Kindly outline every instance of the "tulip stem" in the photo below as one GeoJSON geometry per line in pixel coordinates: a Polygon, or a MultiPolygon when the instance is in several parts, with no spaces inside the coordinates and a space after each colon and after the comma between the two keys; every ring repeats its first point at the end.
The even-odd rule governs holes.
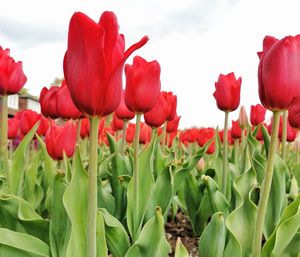
{"type": "Polygon", "coordinates": [[[237,160],[238,162],[239,148],[239,139],[234,139],[234,151],[235,149],[234,153],[235,152],[234,158],[234,162],[237,166],[238,165],[237,160]]]}
{"type": "Polygon", "coordinates": [[[274,166],[276,153],[276,149],[278,137],[279,124],[280,118],[280,112],[274,111],[273,114],[272,130],[271,135],[271,140],[269,148],[269,153],[266,168],[264,179],[261,186],[261,190],[257,213],[254,238],[253,245],[254,257],[261,257],[261,248],[263,229],[267,205],[272,181],[274,166]]]}
{"type": "Polygon", "coordinates": [[[165,121],[164,124],[163,128],[162,141],[162,152],[164,155],[165,151],[165,147],[166,135],[167,124],[167,121],[165,121]]]}
{"type": "Polygon", "coordinates": [[[76,136],[76,145],[79,145],[80,143],[81,138],[80,133],[81,131],[82,119],[79,118],[77,121],[76,136]]]}
{"type": "Polygon", "coordinates": [[[0,143],[2,160],[3,166],[7,176],[8,174],[8,146],[7,148],[8,141],[7,137],[8,133],[8,110],[7,101],[8,97],[5,95],[3,96],[2,96],[1,100],[2,106],[1,104],[0,119],[1,126],[0,135],[0,143]]]}
{"type": "Polygon", "coordinates": [[[89,161],[89,169],[88,192],[88,209],[87,232],[87,257],[97,257],[96,246],[96,225],[97,219],[96,221],[97,215],[97,175],[98,139],[98,131],[99,121],[100,121],[98,117],[93,117],[89,119],[91,128],[90,132],[89,161]]]}
{"type": "Polygon", "coordinates": [[[128,121],[129,120],[124,120],[123,125],[122,135],[121,144],[121,152],[123,155],[126,145],[126,132],[128,121]]]}
{"type": "Polygon", "coordinates": [[[282,130],[282,149],[281,156],[284,161],[285,159],[286,154],[287,136],[287,125],[288,111],[283,111],[283,115],[282,130]]]}
{"type": "Polygon", "coordinates": [[[227,196],[226,194],[227,188],[227,184],[228,174],[227,165],[228,143],[228,122],[229,112],[225,112],[224,128],[223,139],[223,169],[222,186],[222,192],[225,197],[227,196]]]}

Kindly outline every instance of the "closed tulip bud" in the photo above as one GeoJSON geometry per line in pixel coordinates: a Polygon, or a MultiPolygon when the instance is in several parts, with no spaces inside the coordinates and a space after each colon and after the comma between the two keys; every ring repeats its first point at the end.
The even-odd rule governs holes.
{"type": "Polygon", "coordinates": [[[259,95],[261,102],[265,108],[274,111],[287,110],[291,105],[294,98],[299,93],[300,77],[299,69],[300,71],[300,34],[294,37],[288,36],[276,42],[276,40],[268,50],[264,51],[262,57],[261,55],[258,71],[259,95]]]}
{"type": "Polygon", "coordinates": [[[50,120],[41,115],[40,116],[40,120],[39,120],[40,122],[37,130],[37,134],[41,136],[45,136],[48,129],[50,125],[50,120]]]}
{"type": "Polygon", "coordinates": [[[250,116],[250,121],[253,126],[256,126],[263,122],[264,122],[265,118],[266,110],[262,105],[258,104],[256,105],[251,105],[250,116]]]}
{"type": "Polygon", "coordinates": [[[161,85],[160,78],[160,64],[156,61],[148,62],[141,57],[135,56],[133,60],[133,65],[126,64],[125,69],[126,81],[125,98],[125,102],[128,109],[136,113],[144,113],[151,110],[154,106],[158,99],[160,92],[161,85]]]}
{"type": "Polygon", "coordinates": [[[46,117],[54,119],[58,118],[59,116],[57,108],[57,96],[59,89],[59,87],[55,86],[53,86],[49,89],[48,90],[45,86],[41,91],[39,99],[41,108],[41,113],[46,117]]]}
{"type": "Polygon", "coordinates": [[[144,117],[146,124],[152,127],[158,127],[162,126],[167,119],[169,114],[169,110],[168,106],[167,97],[165,94],[161,93],[156,103],[152,109],[144,114],[144,117]]]}
{"type": "Polygon", "coordinates": [[[61,88],[60,86],[57,92],[57,103],[56,101],[57,107],[58,117],[65,119],[78,119],[82,114],[76,107],[73,102],[71,98],[69,90],[65,81],[64,79],[62,82],[61,88]]]}
{"type": "Polygon", "coordinates": [[[240,101],[240,89],[242,80],[240,76],[237,80],[233,72],[226,75],[220,74],[218,80],[218,82],[215,82],[215,90],[214,94],[213,94],[216,100],[217,105],[219,109],[226,112],[230,112],[235,110],[238,108],[240,101]]]}
{"type": "Polygon", "coordinates": [[[120,104],[116,110],[115,113],[118,118],[122,120],[130,120],[134,118],[135,114],[134,112],[130,111],[127,107],[125,103],[125,90],[123,90],[120,104]]]}
{"type": "Polygon", "coordinates": [[[68,121],[63,127],[52,124],[51,125],[46,134],[45,141],[47,150],[50,156],[55,160],[62,160],[63,158],[63,153],[64,151],[69,158],[73,155],[75,149],[76,139],[76,128],[75,123],[74,125],[72,121],[68,121]]]}
{"type": "Polygon", "coordinates": [[[197,141],[199,146],[202,147],[211,139],[214,137],[214,133],[215,133],[213,128],[202,128],[198,130],[197,141]]]}
{"type": "Polygon", "coordinates": [[[31,110],[24,110],[22,113],[20,120],[20,130],[23,135],[26,135],[40,119],[40,115],[36,112],[31,110]]]}
{"type": "Polygon", "coordinates": [[[199,171],[203,171],[205,168],[205,161],[203,157],[201,158],[200,159],[197,164],[196,166],[199,171]]]}
{"type": "Polygon", "coordinates": [[[115,131],[115,132],[123,129],[124,124],[123,120],[122,120],[117,117],[115,113],[114,114],[112,119],[111,126],[112,130],[115,131]]]}
{"type": "Polygon", "coordinates": [[[140,129],[139,142],[142,144],[148,144],[146,143],[150,142],[151,138],[151,131],[152,133],[151,127],[150,127],[145,123],[141,123],[140,129]]]}
{"type": "Polygon", "coordinates": [[[167,122],[167,126],[166,129],[168,133],[176,132],[178,128],[181,117],[182,116],[177,116],[177,113],[174,118],[173,119],[173,120],[167,122]]]}
{"type": "Polygon", "coordinates": [[[240,109],[238,123],[239,121],[239,126],[243,129],[247,128],[248,123],[248,119],[245,107],[243,106],[241,106],[240,109]]]}
{"type": "Polygon", "coordinates": [[[81,121],[81,125],[80,136],[81,138],[85,138],[89,136],[90,126],[89,119],[87,118],[82,118],[81,121]]]}
{"type": "Polygon", "coordinates": [[[148,41],[148,37],[145,37],[125,51],[125,40],[123,35],[119,33],[119,27],[115,13],[106,11],[102,14],[98,23],[97,23],[81,12],[76,12],[72,17],[70,21],[68,37],[68,46],[64,61],[64,74],[73,101],[76,107],[83,113],[89,116],[98,116],[103,117],[113,112],[120,104],[122,88],[122,73],[124,64],[126,60],[133,52],[141,47],[148,41]]]}
{"type": "Polygon", "coordinates": [[[300,95],[297,95],[299,96],[295,97],[293,102],[292,105],[288,111],[288,120],[290,125],[294,128],[299,130],[300,128],[300,95]]]}
{"type": "Polygon", "coordinates": [[[135,124],[131,123],[129,123],[126,130],[126,142],[128,143],[132,143],[134,139],[135,129],[135,124]]]}
{"type": "Polygon", "coordinates": [[[167,120],[169,121],[173,120],[176,114],[177,102],[177,96],[175,95],[171,92],[164,92],[164,91],[161,93],[165,94],[168,105],[168,115],[167,120]]]}
{"type": "Polygon", "coordinates": [[[241,135],[242,131],[238,121],[232,121],[232,127],[230,131],[231,134],[231,138],[236,139],[240,139],[242,134],[241,135]]]}
{"type": "Polygon", "coordinates": [[[9,118],[8,121],[8,139],[14,139],[18,137],[19,131],[19,123],[18,119],[14,118],[9,118]]]}
{"type": "Polygon", "coordinates": [[[0,95],[4,96],[5,95],[9,95],[18,93],[22,87],[23,87],[27,80],[27,78],[24,73],[23,70],[22,66],[22,62],[17,62],[17,64],[11,56],[10,58],[10,53],[9,49],[5,49],[4,51],[0,45],[0,95]]]}

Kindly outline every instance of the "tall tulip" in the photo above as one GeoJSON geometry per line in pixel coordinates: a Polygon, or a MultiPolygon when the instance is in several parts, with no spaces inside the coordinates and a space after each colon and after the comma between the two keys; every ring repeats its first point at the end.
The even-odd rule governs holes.
{"type": "Polygon", "coordinates": [[[258,104],[256,105],[251,105],[250,116],[250,121],[253,126],[256,126],[263,122],[264,122],[265,118],[266,110],[262,105],[258,104]]]}
{"type": "Polygon", "coordinates": [[[219,109],[225,112],[224,130],[223,151],[223,166],[222,189],[223,195],[227,195],[227,184],[228,172],[227,165],[228,159],[227,161],[228,141],[228,120],[229,112],[236,110],[238,108],[240,101],[240,91],[242,79],[240,76],[237,80],[233,72],[226,75],[220,74],[217,82],[215,82],[215,89],[214,96],[216,100],[217,106],[219,109]]]}
{"type": "Polygon", "coordinates": [[[268,42],[268,46],[260,55],[260,60],[258,69],[259,95],[261,102],[265,108],[273,111],[273,117],[271,139],[267,164],[265,173],[265,177],[261,186],[262,190],[259,199],[254,241],[253,242],[254,257],[260,257],[261,253],[261,242],[265,216],[272,181],[278,136],[280,112],[288,109],[292,104],[295,97],[299,93],[300,77],[299,69],[300,71],[300,34],[294,37],[288,36],[280,40],[272,39],[270,43],[270,37],[266,37],[264,40],[264,47],[267,40],[268,42]]]}
{"type": "Polygon", "coordinates": [[[72,17],[70,21],[68,37],[68,47],[64,59],[64,74],[73,101],[78,110],[90,117],[91,121],[89,175],[88,223],[87,234],[87,256],[92,257],[96,257],[96,225],[97,203],[97,158],[98,130],[99,118],[112,113],[117,108],[120,103],[122,88],[122,72],[125,61],[133,52],[141,47],[148,41],[148,37],[145,37],[125,51],[125,40],[123,35],[119,33],[119,27],[116,16],[113,12],[106,11],[102,14],[98,23],[94,21],[84,14],[80,12],[76,12],[72,17]]]}
{"type": "Polygon", "coordinates": [[[46,117],[54,119],[58,118],[59,116],[57,108],[57,96],[59,89],[59,87],[57,86],[51,86],[49,90],[45,87],[41,90],[39,100],[41,108],[41,113],[46,117]]]}
{"type": "Polygon", "coordinates": [[[10,49],[3,49],[0,45],[0,95],[1,99],[0,118],[0,152],[1,156],[0,159],[3,163],[5,172],[7,172],[8,166],[8,153],[7,142],[8,144],[7,135],[8,130],[7,126],[8,122],[8,115],[7,96],[9,95],[18,93],[21,88],[23,87],[27,80],[22,68],[22,62],[16,62],[10,55],[10,49]]]}

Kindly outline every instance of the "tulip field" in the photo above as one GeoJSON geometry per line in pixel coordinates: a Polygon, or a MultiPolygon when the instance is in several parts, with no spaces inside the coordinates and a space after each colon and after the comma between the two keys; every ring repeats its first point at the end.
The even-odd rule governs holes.
{"type": "Polygon", "coordinates": [[[105,11],[97,23],[83,13],[77,12],[71,17],[68,34],[68,42],[63,64],[64,78],[60,85],[42,89],[39,98],[41,113],[30,110],[19,111],[12,117],[8,117],[7,99],[9,95],[17,94],[26,83],[27,78],[23,71],[22,62],[17,62],[10,56],[10,50],[0,47],[0,155],[0,257],[194,257],[300,257],[300,137],[296,135],[300,127],[300,36],[289,36],[279,39],[269,36],[263,38],[263,50],[258,53],[258,92],[261,103],[255,103],[248,111],[240,102],[240,93],[243,87],[241,78],[232,73],[220,74],[215,83],[215,91],[211,99],[224,114],[224,124],[223,128],[198,126],[191,128],[179,129],[181,116],[177,113],[177,96],[175,92],[164,92],[160,79],[161,66],[157,60],[149,61],[138,55],[134,56],[132,63],[127,62],[128,57],[148,43],[147,35],[125,50],[125,36],[120,34],[116,15],[112,12],[105,11]],[[239,120],[229,122],[231,113],[239,110],[239,120]],[[266,119],[266,110],[273,114],[270,120],[266,119]],[[182,230],[177,235],[174,230],[182,230]]]}

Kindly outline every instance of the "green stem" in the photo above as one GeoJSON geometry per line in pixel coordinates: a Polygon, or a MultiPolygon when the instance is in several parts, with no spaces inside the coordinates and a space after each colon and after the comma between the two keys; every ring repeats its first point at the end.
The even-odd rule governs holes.
{"type": "Polygon", "coordinates": [[[243,127],[241,130],[241,141],[242,149],[244,149],[246,142],[246,138],[245,131],[246,131],[243,127]]]}
{"type": "Polygon", "coordinates": [[[8,146],[7,148],[8,141],[7,137],[8,131],[8,114],[7,97],[5,94],[1,99],[2,107],[1,105],[0,118],[1,127],[0,134],[0,143],[2,160],[4,169],[7,175],[8,175],[8,146]]]}
{"type": "Polygon", "coordinates": [[[128,120],[124,120],[123,125],[122,135],[121,144],[121,153],[125,153],[124,152],[126,145],[126,133],[127,125],[129,121],[128,120]]]}
{"type": "Polygon", "coordinates": [[[281,156],[283,160],[285,160],[286,154],[286,150],[287,134],[287,125],[288,111],[284,111],[283,114],[282,132],[282,149],[281,156]]]}
{"type": "Polygon", "coordinates": [[[226,196],[227,186],[227,182],[228,174],[227,165],[228,143],[228,122],[229,112],[225,112],[224,128],[223,139],[223,169],[222,186],[222,191],[224,195],[225,196],[226,196]]]}
{"type": "Polygon", "coordinates": [[[239,152],[239,139],[235,139],[234,142],[234,151],[235,149],[234,153],[235,152],[234,158],[234,162],[237,166],[238,162],[237,164],[239,152]]]}
{"type": "Polygon", "coordinates": [[[77,121],[76,136],[76,145],[79,145],[81,140],[81,136],[80,135],[81,129],[82,119],[79,118],[77,121]]]}
{"type": "Polygon", "coordinates": [[[96,246],[96,225],[97,219],[96,221],[97,213],[97,165],[98,151],[97,153],[98,145],[98,135],[99,117],[91,117],[90,120],[90,133],[89,160],[89,164],[88,199],[88,209],[87,232],[87,257],[97,257],[96,246]]]}
{"type": "Polygon", "coordinates": [[[256,221],[254,238],[253,245],[254,257],[261,257],[261,248],[263,229],[266,210],[272,181],[274,166],[276,153],[276,149],[278,137],[279,124],[280,118],[280,112],[273,111],[273,115],[272,130],[271,135],[271,139],[268,158],[266,168],[264,179],[262,183],[259,203],[258,204],[258,208],[256,221]]]}
{"type": "Polygon", "coordinates": [[[165,150],[165,146],[166,136],[167,120],[166,122],[165,120],[163,128],[162,141],[163,139],[162,144],[162,152],[164,155],[165,150]]]}
{"type": "MultiPolygon", "coordinates": [[[[136,123],[134,141],[134,164],[133,168],[134,188],[134,199],[133,199],[135,211],[134,213],[137,213],[137,211],[139,208],[139,197],[138,192],[139,182],[138,171],[139,167],[138,167],[139,147],[139,140],[140,128],[141,114],[137,113],[136,116],[136,123]]],[[[133,240],[134,242],[136,239],[136,238],[135,232],[137,231],[134,231],[133,240]]]]}

